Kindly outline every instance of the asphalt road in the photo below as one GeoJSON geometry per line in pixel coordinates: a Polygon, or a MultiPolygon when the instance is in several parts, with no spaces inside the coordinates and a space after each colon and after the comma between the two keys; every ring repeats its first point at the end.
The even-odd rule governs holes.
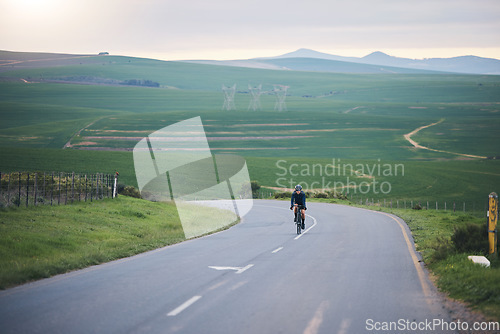
{"type": "MultiPolygon", "coordinates": [[[[255,201],[254,207],[241,223],[226,231],[125,259],[59,276],[0,292],[0,333],[306,333],[430,333],[428,323],[439,321],[450,321],[414,251],[410,233],[405,224],[396,218],[385,214],[344,206],[316,203],[308,203],[305,233],[297,238],[288,202],[272,201],[255,201]],[[393,325],[394,331],[377,331],[393,325]],[[411,331],[419,326],[423,331],[411,331]]],[[[433,327],[434,332],[444,332],[433,327]]]]}

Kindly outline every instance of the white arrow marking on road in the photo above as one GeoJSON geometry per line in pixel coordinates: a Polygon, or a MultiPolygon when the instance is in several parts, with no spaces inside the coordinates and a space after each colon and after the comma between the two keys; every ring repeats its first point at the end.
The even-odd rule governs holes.
{"type": "Polygon", "coordinates": [[[253,264],[251,264],[247,265],[248,266],[242,268],[236,272],[236,274],[240,274],[254,266],[253,264]]]}
{"type": "Polygon", "coordinates": [[[209,268],[217,270],[233,270],[237,271],[241,269],[241,267],[231,267],[215,266],[209,266],[209,268]]]}
{"type": "Polygon", "coordinates": [[[209,266],[209,268],[217,270],[234,270],[236,274],[240,274],[254,266],[253,264],[250,264],[244,267],[238,267],[220,266],[209,266]]]}

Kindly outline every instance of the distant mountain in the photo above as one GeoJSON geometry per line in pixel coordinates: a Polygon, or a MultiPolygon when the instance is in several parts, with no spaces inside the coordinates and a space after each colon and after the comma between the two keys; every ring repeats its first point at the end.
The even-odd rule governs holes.
{"type": "Polygon", "coordinates": [[[308,49],[299,49],[299,50],[275,57],[270,59],[277,59],[303,57],[319,59],[325,59],[365,64],[386,66],[419,70],[423,70],[460,73],[475,74],[500,74],[500,60],[496,59],[473,56],[464,56],[448,58],[409,59],[391,56],[379,51],[370,54],[362,58],[352,57],[344,57],[323,53],[308,49]]]}
{"type": "Polygon", "coordinates": [[[464,56],[448,58],[430,58],[421,60],[395,57],[386,54],[381,52],[375,52],[362,58],[360,62],[364,63],[391,66],[419,69],[434,70],[450,72],[477,74],[500,74],[500,60],[496,59],[473,56],[464,56]]]}
{"type": "Polygon", "coordinates": [[[415,73],[446,72],[470,74],[489,74],[500,75],[500,60],[496,59],[473,56],[466,56],[447,58],[411,59],[391,56],[379,51],[375,52],[363,57],[345,57],[324,53],[309,49],[302,48],[295,51],[273,57],[263,57],[259,58],[221,61],[211,60],[186,60],[191,62],[227,66],[247,67],[269,69],[349,73],[415,73]]]}
{"type": "Polygon", "coordinates": [[[299,50],[278,56],[274,57],[270,57],[236,60],[226,60],[222,61],[212,60],[186,60],[186,62],[225,66],[230,66],[279,70],[307,71],[320,72],[343,73],[424,73],[435,72],[434,70],[400,67],[392,65],[382,65],[365,62],[360,58],[337,56],[308,49],[299,49],[299,50]]]}
{"type": "Polygon", "coordinates": [[[358,62],[359,58],[338,56],[330,54],[324,53],[309,49],[302,48],[295,51],[278,56],[275,57],[259,58],[256,59],[270,59],[293,58],[306,58],[323,59],[339,61],[358,62]]]}
{"type": "Polygon", "coordinates": [[[422,69],[416,69],[382,65],[378,65],[359,63],[347,61],[333,60],[329,59],[298,57],[281,57],[283,58],[267,59],[260,59],[259,63],[266,66],[269,68],[278,68],[284,70],[322,72],[345,73],[427,73],[431,72],[434,73],[436,72],[422,69]]]}

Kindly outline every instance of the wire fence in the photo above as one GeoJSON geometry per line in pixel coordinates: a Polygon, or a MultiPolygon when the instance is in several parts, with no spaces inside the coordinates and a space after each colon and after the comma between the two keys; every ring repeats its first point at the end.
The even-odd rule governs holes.
{"type": "Polygon", "coordinates": [[[369,206],[376,206],[397,209],[430,210],[468,213],[477,216],[484,216],[487,210],[488,204],[486,200],[482,202],[475,202],[455,200],[443,200],[439,201],[433,200],[411,200],[389,199],[358,198],[351,198],[351,201],[358,204],[369,206]]]}
{"type": "MultiPolygon", "coordinates": [[[[458,200],[451,199],[431,200],[392,199],[385,199],[366,197],[357,197],[347,194],[336,193],[336,197],[331,197],[332,193],[309,193],[305,196],[312,198],[328,198],[332,199],[336,198],[349,200],[353,203],[367,206],[382,207],[396,209],[434,210],[469,214],[478,217],[485,217],[488,207],[487,196],[484,201],[458,200]]],[[[292,192],[281,192],[266,188],[259,188],[254,194],[254,198],[258,199],[279,198],[290,198],[292,192]]]]}
{"type": "Polygon", "coordinates": [[[57,205],[61,205],[70,204],[76,201],[92,201],[107,198],[114,198],[116,195],[116,187],[118,174],[106,174],[102,173],[90,174],[86,174],[58,172],[10,172],[8,173],[0,172],[0,207],[18,206],[57,205]]]}

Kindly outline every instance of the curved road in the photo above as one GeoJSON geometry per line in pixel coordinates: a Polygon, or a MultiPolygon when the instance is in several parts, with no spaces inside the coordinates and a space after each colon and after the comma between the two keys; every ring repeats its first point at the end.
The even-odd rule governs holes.
{"type": "Polygon", "coordinates": [[[2,333],[305,333],[427,333],[432,331],[411,331],[411,327],[439,320],[450,321],[418,260],[406,225],[397,218],[386,214],[345,206],[310,202],[306,220],[307,231],[297,238],[288,203],[277,201],[255,201],[254,207],[241,223],[226,231],[125,259],[17,287],[0,293],[0,327],[2,333]],[[376,331],[391,324],[401,326],[393,331],[376,331]]]}

